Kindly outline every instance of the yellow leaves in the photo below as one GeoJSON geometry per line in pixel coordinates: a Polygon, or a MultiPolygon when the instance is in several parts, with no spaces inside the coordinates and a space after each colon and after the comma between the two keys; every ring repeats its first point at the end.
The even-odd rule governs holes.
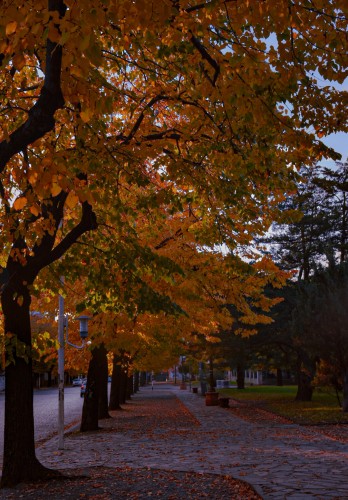
{"type": "Polygon", "coordinates": [[[81,110],[80,116],[82,120],[82,121],[86,123],[90,121],[90,120],[93,116],[93,110],[88,108],[87,108],[82,111],[81,110]]]}
{"type": "Polygon", "coordinates": [[[34,24],[31,29],[31,32],[36,35],[37,34],[41,33],[42,32],[42,28],[43,28],[41,23],[36,23],[38,24],[34,24]]]}
{"type": "Polygon", "coordinates": [[[124,45],[127,50],[130,46],[131,39],[130,38],[128,35],[124,35],[123,39],[124,41],[124,45]]]}
{"type": "Polygon", "coordinates": [[[6,26],[6,36],[9,36],[16,32],[17,26],[17,22],[15,21],[10,21],[6,26]]]}
{"type": "Polygon", "coordinates": [[[79,48],[81,52],[85,51],[89,46],[90,42],[90,38],[91,38],[90,34],[86,34],[82,39],[79,45],[79,48]]]}
{"type": "Polygon", "coordinates": [[[51,41],[57,43],[60,41],[61,35],[59,31],[56,26],[52,23],[51,23],[49,27],[49,30],[48,37],[50,40],[51,41]]]}
{"type": "Polygon", "coordinates": [[[316,132],[317,137],[320,138],[324,137],[326,135],[324,131],[323,131],[319,125],[318,125],[314,127],[316,132]]]}
{"type": "Polygon", "coordinates": [[[7,41],[3,40],[1,41],[0,39],[0,53],[5,54],[5,53],[7,50],[7,41]]]}
{"type": "Polygon", "coordinates": [[[80,67],[81,66],[76,65],[75,67],[75,65],[71,67],[70,70],[71,75],[75,76],[79,78],[83,78],[84,74],[84,73],[80,67]]]}
{"type": "Polygon", "coordinates": [[[68,194],[68,196],[65,203],[68,208],[71,209],[76,208],[74,207],[78,204],[79,200],[78,196],[72,191],[68,194]]]}
{"type": "Polygon", "coordinates": [[[34,186],[36,184],[38,177],[38,173],[36,172],[31,172],[28,177],[28,180],[30,184],[34,186]]]}
{"type": "Polygon", "coordinates": [[[76,193],[81,203],[86,201],[92,205],[93,205],[95,200],[91,191],[87,188],[85,189],[80,189],[76,191],[76,193]]]}
{"type": "Polygon", "coordinates": [[[14,209],[16,210],[20,210],[24,208],[26,206],[27,202],[27,198],[25,197],[20,197],[16,199],[13,205],[14,209]]]}
{"type": "Polygon", "coordinates": [[[53,183],[51,188],[51,192],[52,196],[57,196],[62,190],[61,186],[56,183],[53,183]]]}
{"type": "Polygon", "coordinates": [[[3,128],[2,131],[2,137],[0,134],[0,140],[3,141],[3,140],[7,142],[10,140],[10,136],[8,131],[7,128],[3,128]]]}
{"type": "Polygon", "coordinates": [[[38,206],[36,205],[32,205],[29,210],[30,210],[30,211],[34,216],[38,216],[40,214],[40,210],[38,206]]]}

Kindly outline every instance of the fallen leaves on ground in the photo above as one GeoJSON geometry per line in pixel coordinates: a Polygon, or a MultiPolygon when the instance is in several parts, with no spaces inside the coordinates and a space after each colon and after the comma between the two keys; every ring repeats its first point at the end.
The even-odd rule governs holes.
{"type": "Polygon", "coordinates": [[[77,469],[73,471],[61,471],[68,477],[62,480],[54,480],[32,484],[20,485],[13,489],[4,489],[0,491],[0,500],[15,500],[19,499],[28,500],[42,500],[53,499],[60,500],[71,499],[108,500],[125,498],[135,500],[140,500],[152,498],[158,498],[162,500],[201,499],[205,498],[212,500],[232,499],[237,500],[260,500],[261,498],[247,483],[225,476],[187,472],[170,471],[146,468],[140,469],[135,469],[128,467],[122,467],[114,469],[103,467],[85,469],[77,469]]]}
{"type": "MultiPolygon", "coordinates": [[[[228,410],[244,420],[254,423],[259,423],[272,425],[276,424],[285,425],[291,424],[295,423],[291,420],[264,409],[258,407],[250,401],[246,403],[230,399],[230,404],[233,404],[228,410]]],[[[310,430],[324,435],[330,438],[344,443],[348,443],[348,425],[343,423],[341,424],[330,424],[322,423],[324,424],[312,425],[304,425],[298,424],[301,428],[310,430]]]]}

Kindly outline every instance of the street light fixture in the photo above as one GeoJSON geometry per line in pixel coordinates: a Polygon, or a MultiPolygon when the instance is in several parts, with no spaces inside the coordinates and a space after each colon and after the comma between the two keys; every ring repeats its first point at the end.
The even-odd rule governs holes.
{"type": "MultiPolygon", "coordinates": [[[[76,318],[80,323],[80,336],[82,340],[82,345],[75,345],[68,340],[68,319],[66,315],[64,315],[64,297],[60,294],[59,297],[58,333],[58,341],[59,345],[58,354],[58,449],[60,450],[64,449],[64,367],[65,361],[64,357],[65,351],[65,343],[75,348],[80,349],[84,348],[86,344],[85,341],[88,335],[88,320],[92,318],[88,317],[90,316],[82,315],[76,318]],[[64,330],[65,329],[66,334],[64,337],[64,330]]],[[[61,284],[64,285],[64,278],[61,276],[61,284]]]]}
{"type": "Polygon", "coordinates": [[[80,336],[82,340],[86,339],[88,335],[88,322],[91,318],[89,316],[85,315],[82,315],[76,318],[80,323],[80,336]]]}

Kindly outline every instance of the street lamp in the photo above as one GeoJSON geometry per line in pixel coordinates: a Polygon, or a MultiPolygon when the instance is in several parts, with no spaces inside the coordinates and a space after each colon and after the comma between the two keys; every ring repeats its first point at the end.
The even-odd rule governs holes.
{"type": "Polygon", "coordinates": [[[89,316],[85,315],[82,315],[76,318],[76,319],[80,321],[80,336],[82,340],[86,339],[88,335],[88,322],[91,318],[89,316]]]}
{"type": "MultiPolygon", "coordinates": [[[[68,318],[64,314],[64,297],[60,294],[59,297],[58,333],[58,341],[59,345],[58,354],[58,449],[60,450],[64,449],[64,367],[65,361],[64,357],[65,343],[75,348],[80,349],[85,348],[85,340],[88,335],[88,320],[91,319],[89,316],[83,315],[76,318],[80,323],[80,336],[82,340],[82,345],[75,345],[68,340],[68,318]],[[64,327],[66,334],[64,337],[64,327]]],[[[62,276],[61,282],[63,285],[64,279],[62,276]]]]}

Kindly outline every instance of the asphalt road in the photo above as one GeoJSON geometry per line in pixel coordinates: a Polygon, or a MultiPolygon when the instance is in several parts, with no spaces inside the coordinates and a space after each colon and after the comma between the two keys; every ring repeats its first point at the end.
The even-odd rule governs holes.
{"type": "MultiPolygon", "coordinates": [[[[38,441],[44,439],[57,433],[58,423],[58,388],[51,388],[49,389],[34,390],[34,410],[35,440],[38,441]]],[[[82,412],[83,400],[80,396],[80,387],[66,387],[64,390],[65,426],[80,421],[82,412]]],[[[4,419],[4,415],[5,397],[3,391],[0,395],[0,463],[2,464],[3,449],[4,419]]]]}

